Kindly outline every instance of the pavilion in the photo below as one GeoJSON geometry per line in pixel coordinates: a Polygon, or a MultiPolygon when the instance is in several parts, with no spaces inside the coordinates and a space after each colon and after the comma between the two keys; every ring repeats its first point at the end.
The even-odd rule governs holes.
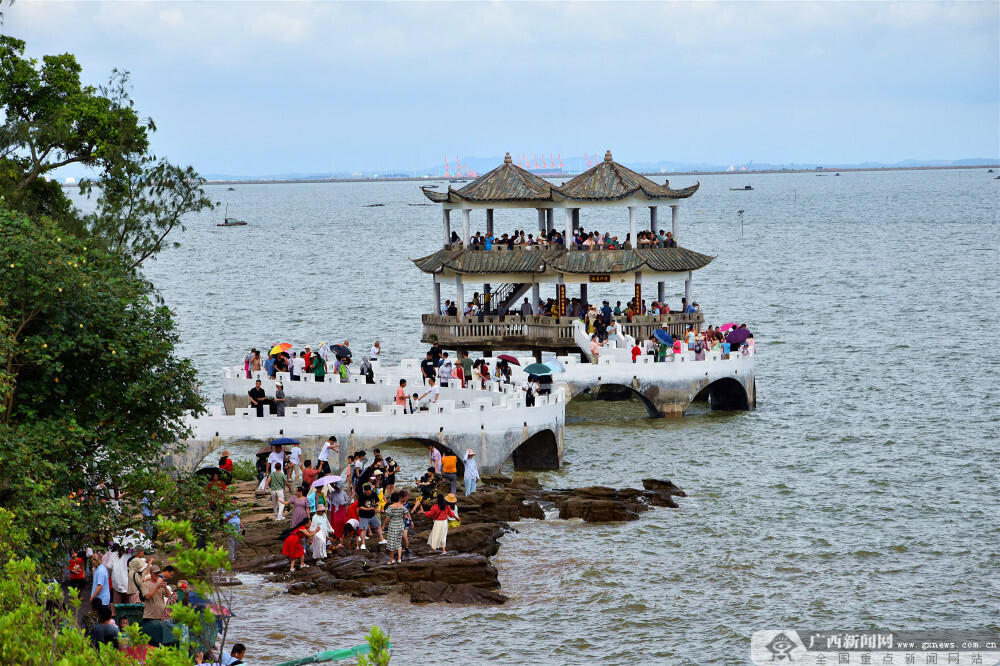
{"type": "MultiPolygon", "coordinates": [[[[661,185],[613,161],[610,150],[602,162],[559,187],[515,165],[508,152],[502,165],[460,188],[439,192],[430,187],[421,188],[428,199],[442,205],[444,247],[433,254],[413,260],[418,269],[433,276],[434,314],[424,316],[424,339],[462,349],[525,349],[558,351],[576,348],[566,315],[566,285],[580,285],[579,299],[587,304],[587,285],[594,283],[635,283],[635,299],[641,303],[643,280],[657,281],[657,300],[664,302],[666,281],[684,281],[684,295],[690,303],[693,272],[706,266],[714,258],[682,247],[626,248],[613,250],[589,250],[566,244],[508,248],[495,246],[492,252],[470,246],[472,210],[485,210],[486,235],[493,235],[494,209],[537,209],[538,232],[545,234],[555,229],[555,211],[562,208],[564,228],[557,231],[569,239],[581,226],[581,208],[614,207],[628,208],[632,246],[639,231],[639,208],[649,208],[649,229],[657,234],[659,206],[670,206],[673,238],[679,242],[679,207],[699,189],[700,183],[680,190],[661,185]],[[530,291],[533,310],[539,308],[541,284],[555,284],[560,317],[533,316],[512,321],[520,300],[530,291]],[[461,306],[466,303],[465,286],[483,284],[485,310],[477,317],[463,317],[461,306]],[[454,285],[460,306],[458,318],[441,315],[441,284],[454,285]],[[452,210],[462,211],[461,243],[452,243],[452,210]]],[[[645,340],[654,329],[666,323],[673,333],[681,333],[686,325],[702,323],[703,315],[678,313],[659,317],[638,317],[630,324],[623,323],[626,333],[645,340]]]]}

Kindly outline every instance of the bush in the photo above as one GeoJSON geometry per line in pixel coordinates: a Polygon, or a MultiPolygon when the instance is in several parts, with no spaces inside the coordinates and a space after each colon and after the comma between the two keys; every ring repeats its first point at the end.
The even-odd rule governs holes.
{"type": "Polygon", "coordinates": [[[234,464],[232,474],[234,481],[252,481],[257,479],[257,472],[254,460],[247,459],[245,460],[233,460],[234,464]]]}

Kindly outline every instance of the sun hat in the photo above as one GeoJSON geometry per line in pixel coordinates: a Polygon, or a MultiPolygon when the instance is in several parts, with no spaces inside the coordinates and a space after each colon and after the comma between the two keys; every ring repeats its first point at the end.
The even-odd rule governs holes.
{"type": "Polygon", "coordinates": [[[695,340],[697,341],[701,341],[705,339],[703,334],[700,334],[700,333],[696,336],[695,340]]]}
{"type": "Polygon", "coordinates": [[[376,469],[373,473],[374,476],[379,476],[383,474],[383,473],[380,469],[376,469]]]}
{"type": "Polygon", "coordinates": [[[326,505],[322,502],[318,502],[316,508],[316,512],[322,511],[326,511],[327,509],[326,505]]]}
{"type": "Polygon", "coordinates": [[[450,493],[445,496],[445,498],[446,502],[453,503],[457,502],[457,498],[455,494],[451,493],[450,493]]]}

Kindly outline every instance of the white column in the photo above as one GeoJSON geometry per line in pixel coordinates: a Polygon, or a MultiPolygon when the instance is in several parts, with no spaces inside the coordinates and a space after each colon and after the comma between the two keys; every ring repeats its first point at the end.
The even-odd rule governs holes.
{"type": "Polygon", "coordinates": [[[630,226],[630,236],[632,249],[638,249],[637,240],[637,207],[633,206],[628,207],[629,212],[630,226]]]}
{"type": "Polygon", "coordinates": [[[567,251],[571,248],[572,230],[572,211],[569,207],[564,209],[565,227],[565,232],[566,234],[565,239],[567,251]]]}
{"type": "Polygon", "coordinates": [[[464,306],[466,302],[464,298],[464,292],[462,276],[460,274],[456,276],[456,284],[457,312],[460,318],[464,312],[464,306]]]}
{"type": "Polygon", "coordinates": [[[493,235],[494,227],[494,209],[486,209],[486,231],[487,235],[493,235]]]}
{"type": "Polygon", "coordinates": [[[543,233],[547,231],[546,219],[545,210],[541,208],[537,209],[538,219],[538,227],[539,231],[543,233]]]}
{"type": "Polygon", "coordinates": [[[554,211],[551,207],[547,209],[545,209],[547,229],[550,230],[554,230],[554,211]]]}
{"type": "Polygon", "coordinates": [[[540,306],[540,286],[538,282],[532,284],[532,300],[534,309],[533,314],[535,313],[540,306]]]}
{"type": "Polygon", "coordinates": [[[691,290],[693,273],[689,272],[687,277],[685,281],[685,296],[686,302],[690,305],[692,302],[691,290]]]}
{"type": "Polygon", "coordinates": [[[650,231],[656,234],[658,231],[658,206],[650,206],[650,231]]]}
{"type": "Polygon", "coordinates": [[[450,218],[450,214],[451,210],[444,208],[442,217],[443,221],[444,233],[444,244],[449,244],[450,242],[451,229],[450,218]]]}
{"type": "Polygon", "coordinates": [[[470,236],[470,219],[471,211],[468,209],[462,209],[463,219],[463,241],[466,248],[470,247],[469,246],[470,236]]]}
{"type": "Polygon", "coordinates": [[[671,206],[672,220],[672,231],[673,239],[679,244],[678,234],[679,232],[679,207],[680,206],[676,205],[671,206]]]}
{"type": "Polygon", "coordinates": [[[433,315],[441,315],[441,285],[438,281],[437,275],[433,275],[433,294],[434,306],[433,315]]]}
{"type": "Polygon", "coordinates": [[[575,207],[572,211],[572,220],[574,229],[579,229],[581,225],[580,224],[580,209],[575,207]]]}

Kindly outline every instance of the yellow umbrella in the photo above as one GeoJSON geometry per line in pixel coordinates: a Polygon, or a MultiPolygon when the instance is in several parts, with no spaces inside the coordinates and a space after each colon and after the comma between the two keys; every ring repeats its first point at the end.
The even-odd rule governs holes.
{"type": "Polygon", "coordinates": [[[271,348],[268,355],[278,354],[287,351],[293,347],[293,345],[289,343],[281,343],[271,348]]]}

